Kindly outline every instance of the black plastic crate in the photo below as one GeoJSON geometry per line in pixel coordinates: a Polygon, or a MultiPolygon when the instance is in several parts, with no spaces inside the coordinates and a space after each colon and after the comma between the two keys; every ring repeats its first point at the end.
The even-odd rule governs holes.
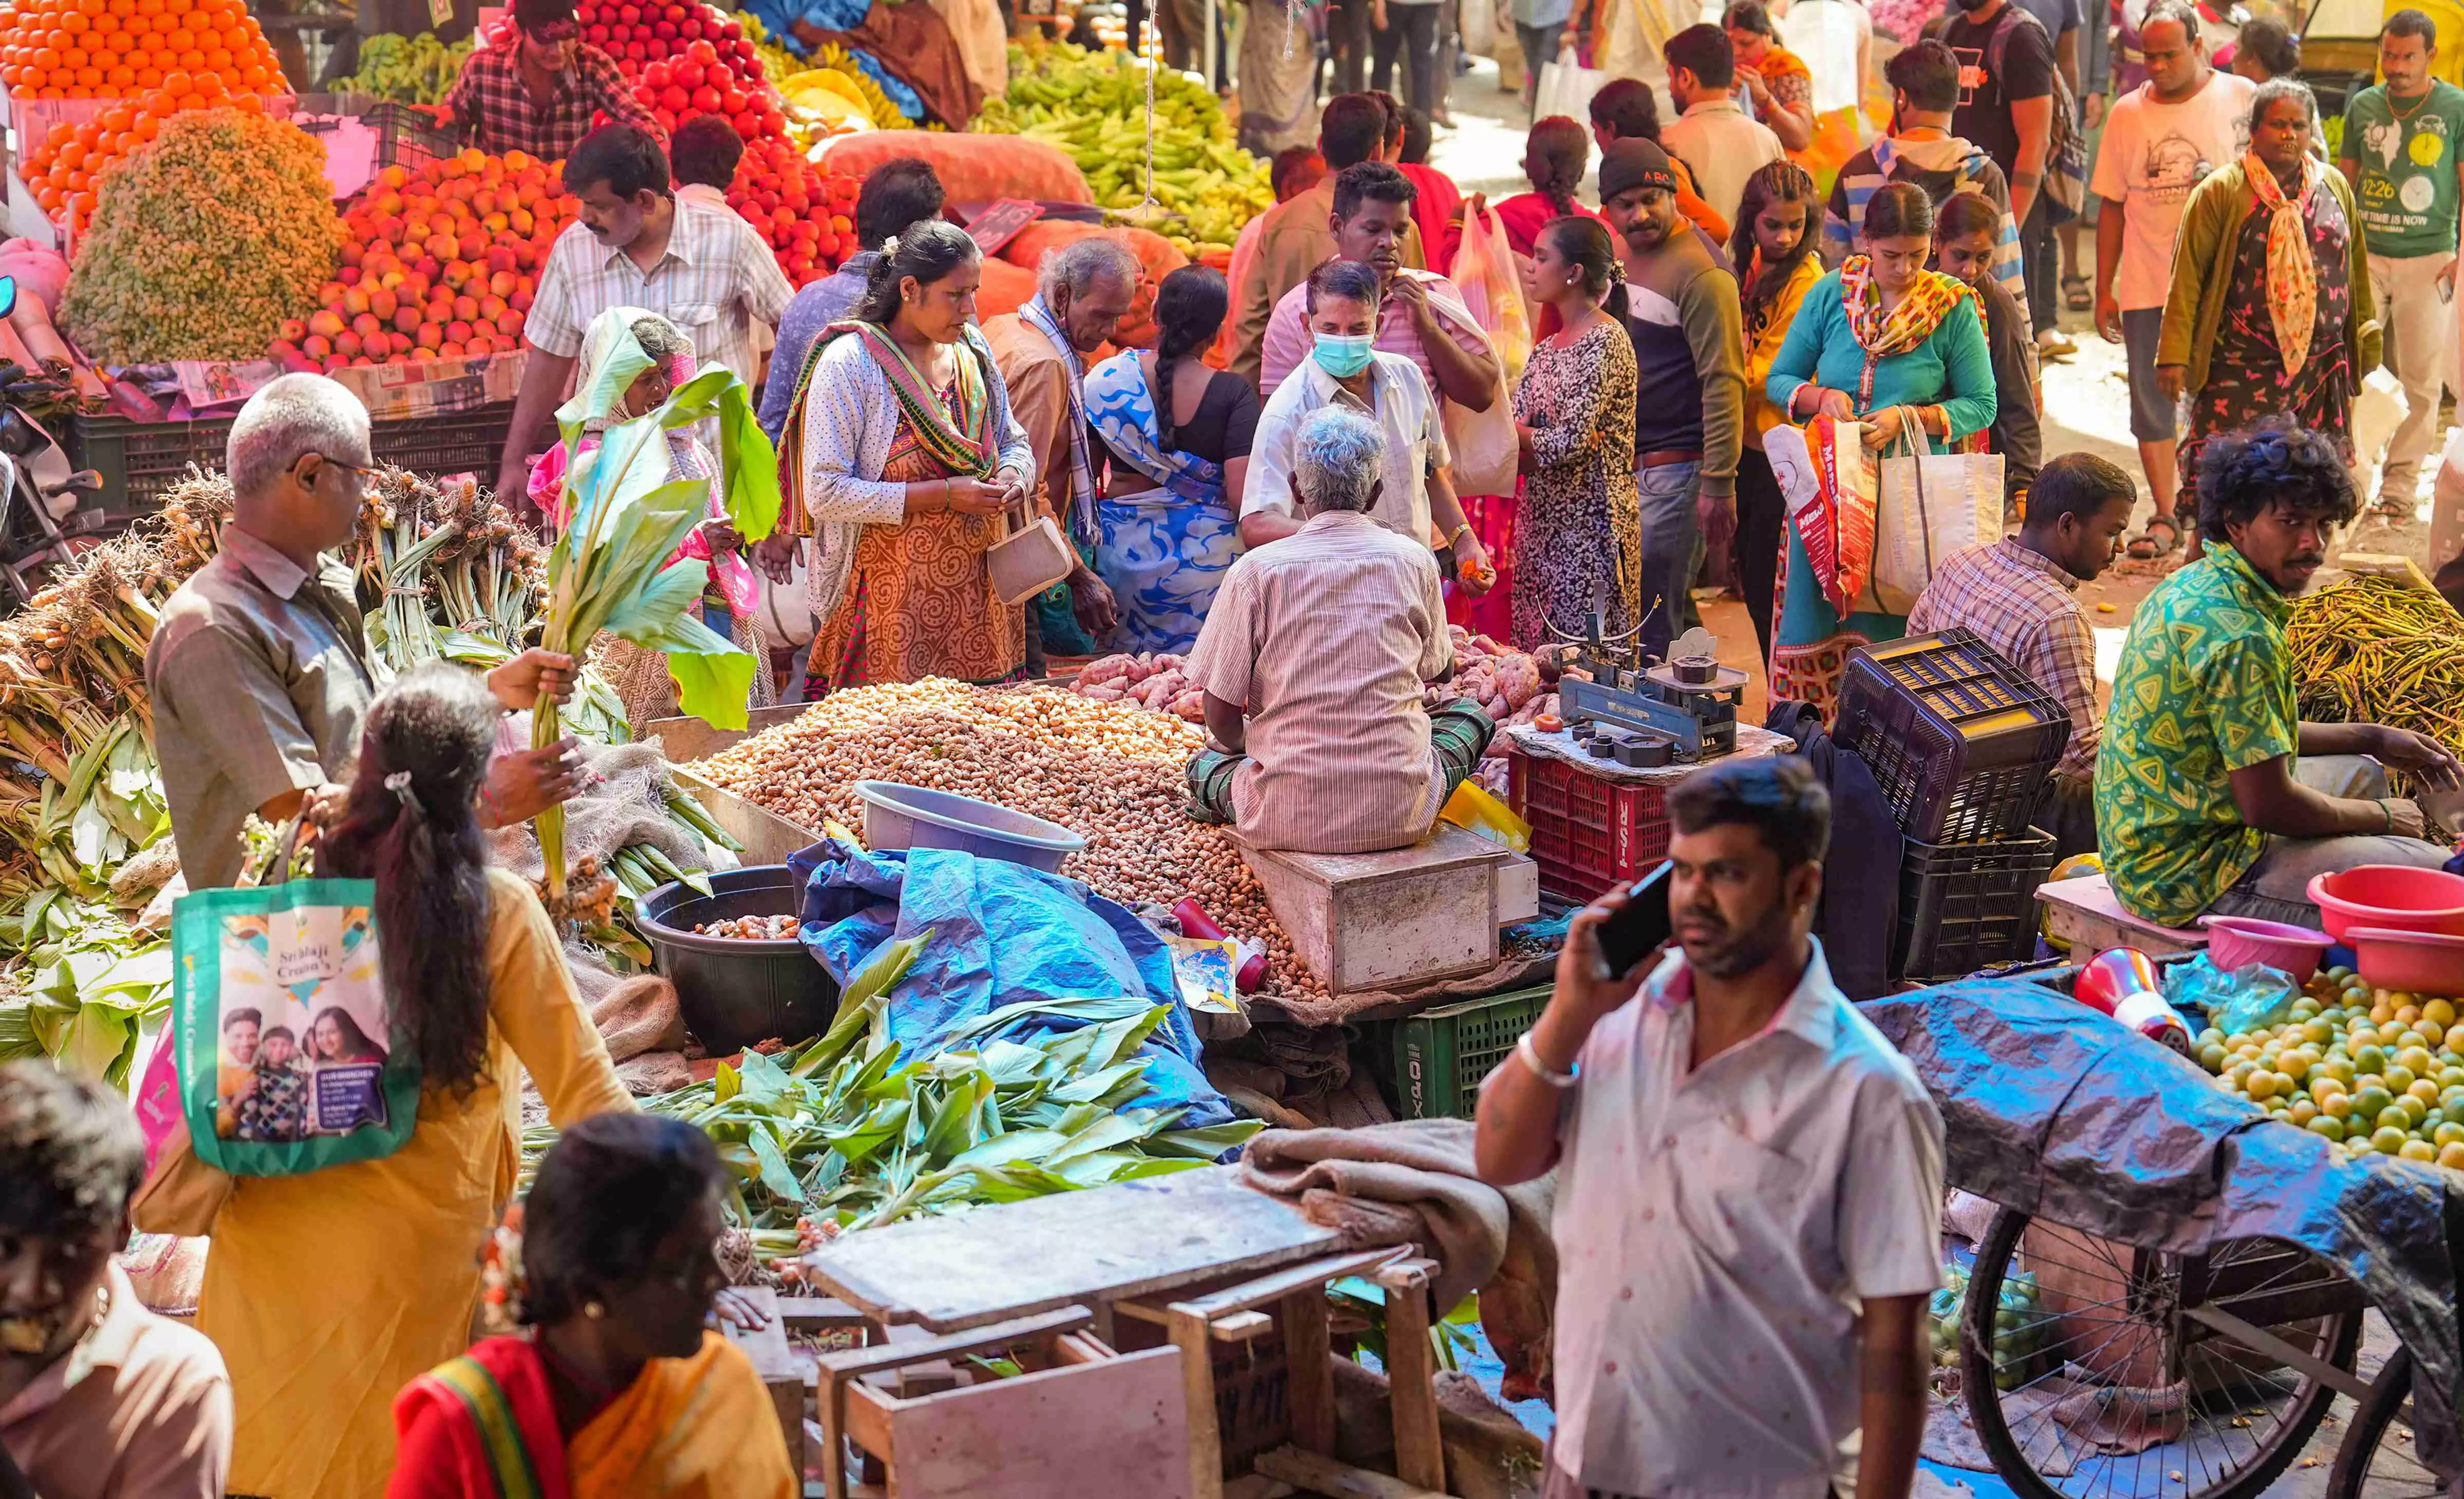
{"type": "Polygon", "coordinates": [[[1865,759],[1907,838],[1928,844],[1982,843],[2015,838],[2027,830],[2050,772],[2066,746],[2073,727],[2061,705],[1969,629],[1956,628],[1858,650],[1848,657],[1834,738],[1865,759]]]}
{"type": "Polygon", "coordinates": [[[2036,927],[2035,893],[2049,877],[2057,860],[2055,836],[2029,827],[2019,839],[1942,846],[1908,840],[1901,869],[1900,929],[1895,945],[1895,968],[1906,981],[1923,983],[1955,980],[1991,965],[2017,960],[2032,953],[2036,927]]]}
{"type": "MultiPolygon", "coordinates": [[[[99,471],[103,487],[92,502],[112,518],[132,517],[158,508],[162,495],[184,476],[191,463],[215,471],[223,469],[232,417],[144,424],[114,415],[80,416],[71,423],[65,442],[74,465],[99,471]]],[[[505,401],[452,412],[376,421],[372,428],[372,448],[376,459],[431,478],[469,471],[490,484],[511,425],[513,402],[505,401]]]]}

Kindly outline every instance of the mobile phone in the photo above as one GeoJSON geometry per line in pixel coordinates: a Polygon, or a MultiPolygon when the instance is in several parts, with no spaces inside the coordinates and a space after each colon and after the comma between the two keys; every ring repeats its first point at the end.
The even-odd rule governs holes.
{"type": "Polygon", "coordinates": [[[1599,946],[1598,977],[1604,981],[1622,978],[1670,937],[1672,930],[1669,897],[1672,865],[1665,861],[1627,887],[1627,903],[1598,927],[1596,934],[1599,946]]]}

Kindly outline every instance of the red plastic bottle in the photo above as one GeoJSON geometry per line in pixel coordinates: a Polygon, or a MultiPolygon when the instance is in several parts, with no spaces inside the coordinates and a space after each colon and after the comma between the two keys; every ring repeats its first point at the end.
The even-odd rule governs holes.
{"type": "MultiPolygon", "coordinates": [[[[1172,908],[1184,936],[1206,940],[1228,940],[1231,936],[1214,922],[1193,897],[1185,897],[1172,908]]],[[[1246,958],[1236,975],[1236,984],[1241,993],[1254,992],[1263,981],[1267,966],[1265,955],[1259,953],[1246,958]]]]}

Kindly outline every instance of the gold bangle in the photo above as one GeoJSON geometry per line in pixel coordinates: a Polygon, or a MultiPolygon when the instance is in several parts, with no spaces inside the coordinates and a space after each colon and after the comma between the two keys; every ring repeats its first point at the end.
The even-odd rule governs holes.
{"type": "Polygon", "coordinates": [[[1473,531],[1473,524],[1466,520],[1447,536],[1447,546],[1451,549],[1456,547],[1464,535],[1473,531]]]}

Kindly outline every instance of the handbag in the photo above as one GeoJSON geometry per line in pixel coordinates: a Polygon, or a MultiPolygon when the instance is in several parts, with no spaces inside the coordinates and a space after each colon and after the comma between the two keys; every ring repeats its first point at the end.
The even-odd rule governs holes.
{"type": "Polygon", "coordinates": [[[201,1164],[233,1176],[276,1177],[385,1157],[408,1139],[416,1124],[423,1072],[410,1033],[396,1022],[383,982],[373,879],[287,878],[300,826],[295,820],[268,885],[192,892],[173,908],[174,1036],[185,1134],[165,1142],[162,1164],[185,1147],[201,1164]]]}
{"type": "Polygon", "coordinates": [[[1557,57],[1541,65],[1535,98],[1534,119],[1561,116],[1580,121],[1588,119],[1591,100],[1609,79],[1605,70],[1583,67],[1571,38],[1562,46],[1557,57]]]}
{"type": "Polygon", "coordinates": [[[1880,468],[1871,592],[1881,612],[1905,616],[1942,563],[1959,552],[2000,540],[2002,525],[2004,461],[1999,453],[1934,453],[1914,409],[1903,407],[1902,429],[1914,452],[1882,459],[1880,468]]]}
{"type": "Polygon", "coordinates": [[[1018,526],[1004,511],[1004,535],[986,551],[987,568],[995,593],[1005,606],[1017,606],[1067,579],[1076,569],[1078,559],[1051,517],[1039,515],[1018,526]]]}

